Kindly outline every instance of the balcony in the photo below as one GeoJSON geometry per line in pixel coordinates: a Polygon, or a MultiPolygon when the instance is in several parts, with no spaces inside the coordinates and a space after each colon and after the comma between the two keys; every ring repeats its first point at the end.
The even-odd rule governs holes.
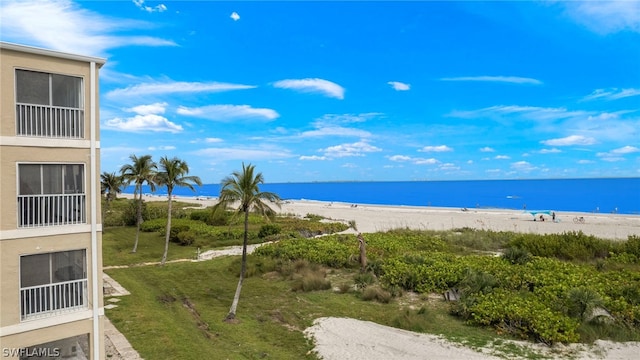
{"type": "Polygon", "coordinates": [[[75,108],[66,107],[17,103],[16,106],[16,131],[18,136],[42,137],[57,138],[84,139],[84,110],[75,108]]]}
{"type": "Polygon", "coordinates": [[[87,279],[82,279],[55,283],[21,288],[20,290],[21,300],[21,320],[29,320],[58,315],[63,313],[86,309],[88,308],[88,300],[87,279]]]}
{"type": "Polygon", "coordinates": [[[86,194],[55,194],[53,195],[19,195],[17,200],[18,204],[18,227],[25,228],[81,224],[86,224],[86,194]]]}

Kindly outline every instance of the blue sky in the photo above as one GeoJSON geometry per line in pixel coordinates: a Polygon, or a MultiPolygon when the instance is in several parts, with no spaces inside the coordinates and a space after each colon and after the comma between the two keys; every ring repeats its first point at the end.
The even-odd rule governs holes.
{"type": "Polygon", "coordinates": [[[557,1],[521,2],[437,2],[287,1],[283,2],[153,1],[1,1],[1,40],[108,59],[101,71],[100,98],[102,171],[118,171],[131,155],[176,156],[188,162],[192,174],[200,176],[205,183],[216,183],[246,162],[255,164],[269,182],[436,180],[609,177],[640,177],[640,1],[601,2],[557,1]]]}

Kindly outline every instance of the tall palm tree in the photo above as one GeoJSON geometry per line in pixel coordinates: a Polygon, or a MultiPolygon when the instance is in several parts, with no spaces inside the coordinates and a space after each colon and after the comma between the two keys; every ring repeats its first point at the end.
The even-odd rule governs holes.
{"type": "Polygon", "coordinates": [[[186,162],[175,157],[170,160],[167,156],[161,158],[159,163],[160,169],[156,177],[156,183],[160,186],[166,186],[168,195],[168,216],[167,220],[164,253],[161,261],[161,265],[165,264],[167,257],[171,226],[172,210],[172,192],[175,187],[187,187],[193,191],[196,191],[192,183],[202,186],[202,182],[198,176],[188,176],[189,170],[188,164],[186,162]]]}
{"type": "Polygon", "coordinates": [[[131,163],[122,166],[120,171],[124,181],[128,184],[133,182],[135,184],[134,191],[134,201],[137,205],[136,222],[137,229],[135,241],[132,253],[136,253],[138,244],[140,228],[142,221],[142,187],[145,182],[150,186],[151,191],[155,191],[155,178],[157,167],[156,163],[152,159],[151,155],[145,155],[138,157],[133,154],[129,156],[131,163]]]}
{"type": "Polygon", "coordinates": [[[234,298],[229,312],[225,320],[228,321],[235,319],[237,307],[246,270],[248,234],[249,211],[254,210],[264,216],[269,216],[276,213],[265,201],[273,202],[279,207],[280,197],[274,193],[260,191],[259,185],[264,183],[264,179],[262,173],[254,174],[255,166],[250,164],[246,166],[243,162],[242,167],[242,171],[235,171],[229,176],[223,179],[218,203],[214,207],[221,207],[225,209],[233,205],[237,205],[236,214],[244,213],[244,230],[242,260],[240,276],[234,298]]]}

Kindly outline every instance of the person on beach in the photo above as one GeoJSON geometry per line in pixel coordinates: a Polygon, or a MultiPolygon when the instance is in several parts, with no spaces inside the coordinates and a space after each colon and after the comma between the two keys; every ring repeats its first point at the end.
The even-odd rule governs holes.
{"type": "Polygon", "coordinates": [[[551,213],[552,217],[552,221],[555,222],[556,222],[556,216],[555,212],[553,212],[551,213]]]}

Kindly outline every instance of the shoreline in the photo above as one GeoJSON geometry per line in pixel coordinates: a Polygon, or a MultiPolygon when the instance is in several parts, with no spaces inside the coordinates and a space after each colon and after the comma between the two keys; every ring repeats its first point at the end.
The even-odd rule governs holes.
{"type": "MultiPolygon", "coordinates": [[[[539,213],[534,221],[533,210],[523,210],[492,208],[457,208],[422,206],[355,204],[301,199],[282,201],[280,209],[274,208],[281,215],[289,214],[302,217],[313,214],[337,221],[355,221],[359,232],[367,233],[385,231],[401,228],[444,231],[454,229],[471,228],[480,230],[505,231],[520,233],[549,234],[559,234],[573,231],[611,240],[625,240],[631,235],[640,236],[640,216],[636,215],[615,213],[594,213],[555,211],[557,221],[552,221],[551,215],[543,214],[544,221],[539,220],[539,213]],[[584,223],[574,223],[574,218],[584,218],[584,223]]],[[[217,204],[217,197],[174,196],[174,200],[199,204],[202,208],[217,204]]],[[[167,196],[143,194],[143,199],[150,201],[167,201],[167,196]]],[[[119,197],[132,199],[133,194],[122,193],[119,197]]]]}

